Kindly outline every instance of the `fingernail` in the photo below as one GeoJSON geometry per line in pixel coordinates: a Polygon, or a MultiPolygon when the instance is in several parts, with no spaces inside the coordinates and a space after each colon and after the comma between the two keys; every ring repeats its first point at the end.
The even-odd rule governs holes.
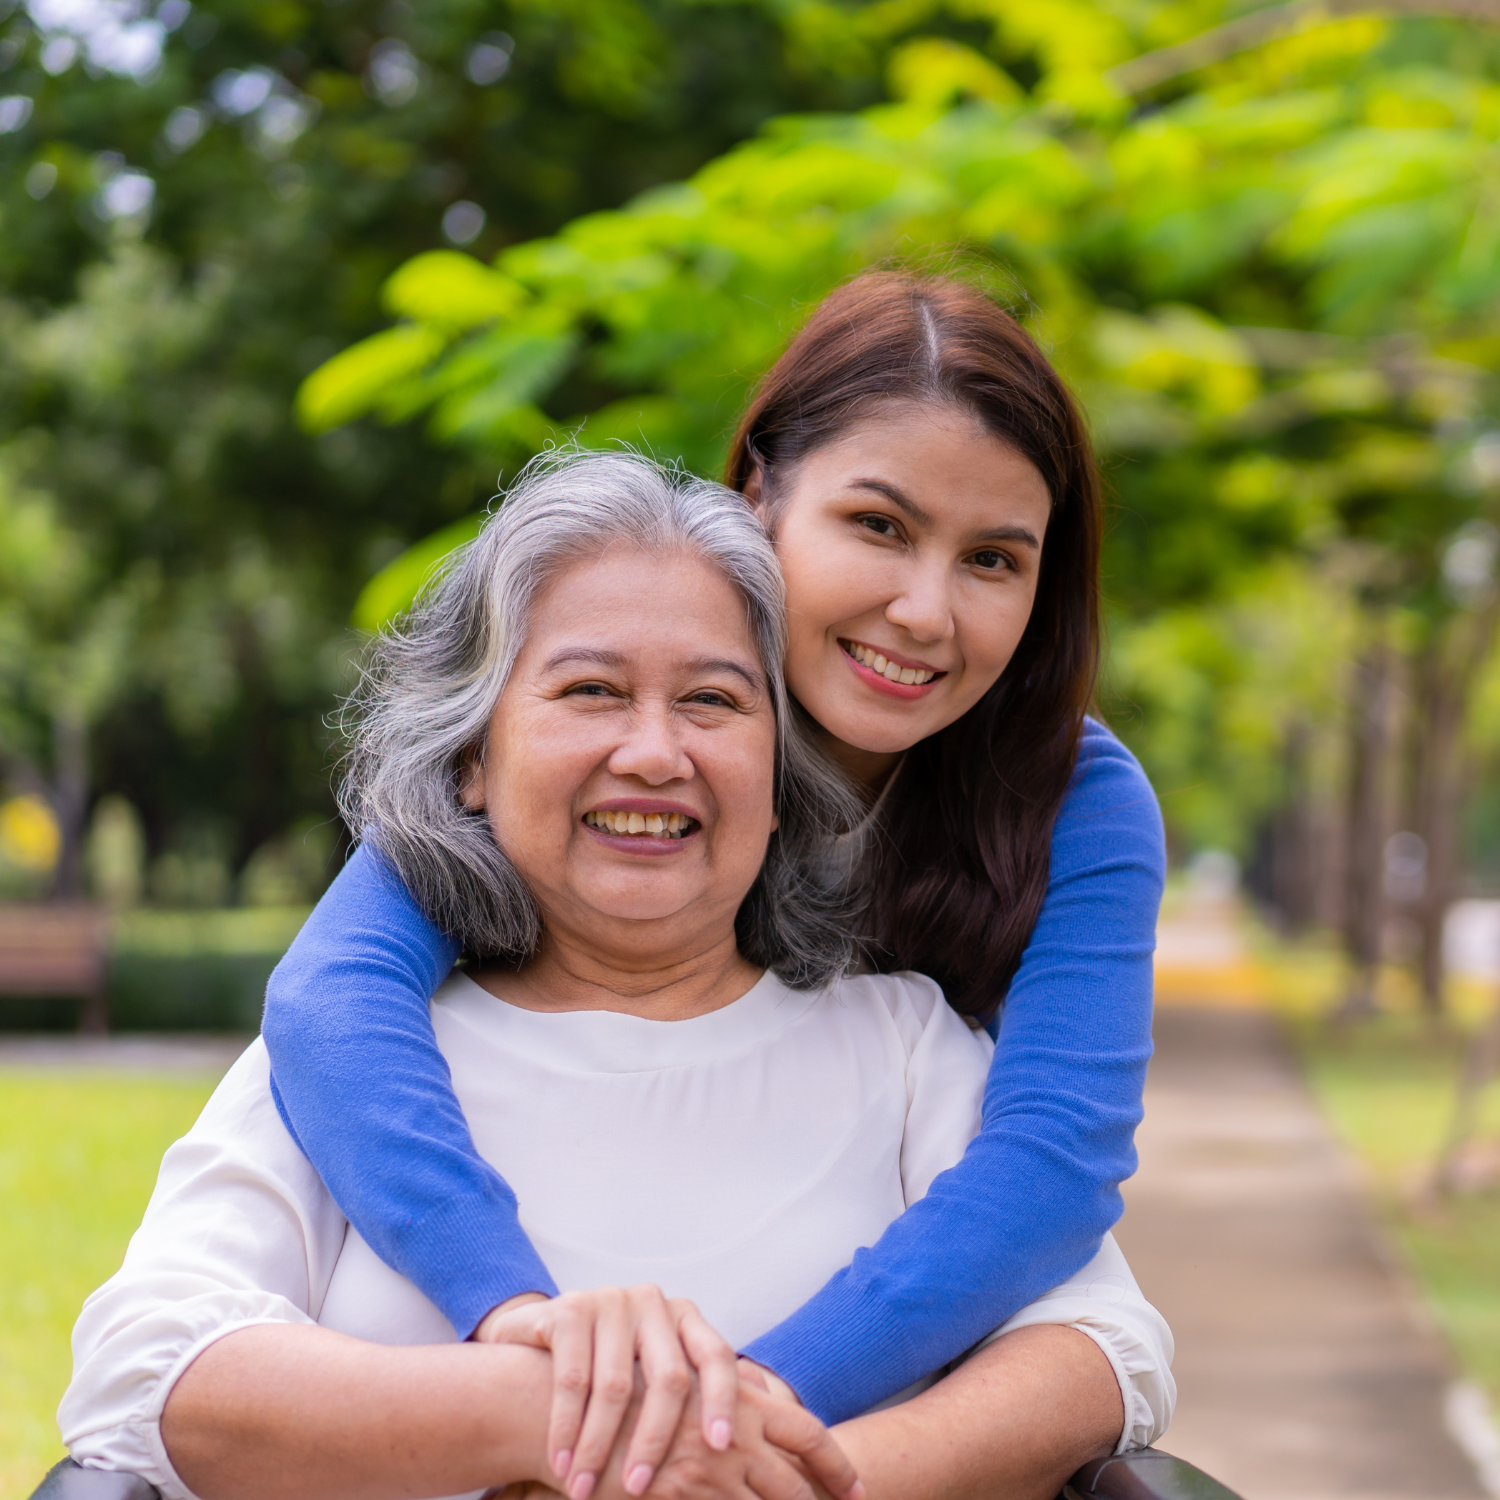
{"type": "Polygon", "coordinates": [[[732,1429],[730,1423],[726,1420],[721,1418],[714,1421],[711,1425],[709,1440],[711,1447],[722,1452],[729,1447],[732,1435],[732,1429]]]}
{"type": "Polygon", "coordinates": [[[569,1485],[567,1493],[571,1500],[588,1500],[595,1487],[595,1476],[591,1473],[586,1472],[578,1474],[569,1485]]]}
{"type": "Polygon", "coordinates": [[[640,1463],[632,1468],[625,1481],[625,1488],[628,1494],[635,1496],[641,1496],[649,1486],[655,1471],[649,1466],[640,1463]]]}
{"type": "Polygon", "coordinates": [[[553,1463],[555,1473],[562,1479],[566,1479],[573,1460],[573,1451],[564,1449],[558,1452],[555,1456],[553,1463]]]}

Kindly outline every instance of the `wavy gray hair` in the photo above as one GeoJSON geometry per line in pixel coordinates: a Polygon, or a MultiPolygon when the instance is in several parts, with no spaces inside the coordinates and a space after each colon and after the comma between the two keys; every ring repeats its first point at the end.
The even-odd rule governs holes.
{"type": "Polygon", "coordinates": [[[770,690],[777,722],[776,808],[779,821],[759,877],[738,912],[735,929],[742,954],[798,988],[822,985],[847,967],[851,954],[847,908],[817,872],[831,868],[830,840],[858,816],[849,784],[812,745],[803,714],[790,703],[781,674],[786,642],[782,578],[771,544],[741,496],[629,453],[588,454],[568,449],[531,462],[478,534],[398,625],[376,638],[357,689],[345,703],[341,724],[349,741],[338,801],[343,815],[391,864],[432,919],[476,954],[521,963],[534,954],[541,931],[536,902],[482,814],[465,808],[459,793],[466,759],[484,746],[490,720],[525,637],[536,598],[561,569],[621,541],[656,555],[687,551],[716,567],[741,595],[770,690]]]}

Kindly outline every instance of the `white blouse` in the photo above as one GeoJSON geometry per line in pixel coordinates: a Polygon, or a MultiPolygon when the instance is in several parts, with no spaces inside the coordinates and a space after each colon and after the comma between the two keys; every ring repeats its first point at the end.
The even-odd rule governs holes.
{"type": "MultiPolygon", "coordinates": [[[[516,1189],[521,1221],[562,1289],[655,1282],[667,1295],[688,1297],[736,1348],[789,1315],[957,1161],[976,1132],[993,1043],[952,1012],[934,982],[915,974],[849,976],[822,992],[792,991],[768,972],[737,1002],[698,1018],[668,1023],[608,1012],[537,1013],[505,1003],[456,971],[433,998],[433,1025],[478,1149],[516,1189]]],[[[159,1417],[176,1379],[211,1342],[251,1323],[314,1323],[385,1345],[453,1342],[454,1328],[415,1286],[382,1263],[348,1223],[280,1119],[270,1093],[267,1052],[257,1040],[226,1075],[193,1128],[165,1154],[157,1186],[120,1271],[87,1299],[73,1335],[74,1377],[58,1411],[64,1442],[83,1465],[140,1473],[172,1500],[195,1500],[173,1469],[160,1437],[159,1417]]],[[[1147,1445],[1165,1429],[1175,1400],[1168,1326],[1142,1296],[1112,1236],[1088,1266],[995,1331],[1041,1323],[1075,1325],[1101,1345],[1119,1378],[1126,1414],[1121,1450],[1147,1445]]]]}

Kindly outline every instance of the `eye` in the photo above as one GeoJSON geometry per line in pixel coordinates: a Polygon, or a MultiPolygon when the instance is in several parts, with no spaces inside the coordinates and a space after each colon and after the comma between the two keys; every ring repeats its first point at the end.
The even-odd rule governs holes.
{"type": "Polygon", "coordinates": [[[983,570],[994,571],[1011,567],[1012,563],[1007,554],[995,549],[984,549],[973,554],[970,560],[975,566],[983,570]]]}
{"type": "Polygon", "coordinates": [[[590,696],[603,697],[612,696],[612,691],[607,685],[596,682],[588,682],[573,686],[567,690],[566,696],[590,696]]]}
{"type": "Polygon", "coordinates": [[[877,514],[860,516],[859,524],[866,529],[878,535],[893,538],[899,535],[896,525],[889,517],[877,514]]]}
{"type": "Polygon", "coordinates": [[[718,707],[733,707],[732,703],[728,696],[716,690],[704,690],[690,696],[688,701],[695,704],[718,707]]]}

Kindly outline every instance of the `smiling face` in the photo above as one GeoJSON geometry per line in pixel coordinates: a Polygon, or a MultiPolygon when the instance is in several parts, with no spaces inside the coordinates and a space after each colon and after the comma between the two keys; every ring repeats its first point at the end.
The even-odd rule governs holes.
{"type": "Polygon", "coordinates": [[[486,810],[494,834],[538,900],[546,935],[626,961],[635,953],[659,963],[677,949],[696,951],[732,939],[735,914],[758,875],[772,829],[776,722],[743,599],[718,571],[695,555],[653,556],[620,544],[597,559],[572,564],[551,582],[533,607],[526,640],[492,716],[482,764],[472,766],[462,796],[468,807],[486,810]]]}
{"type": "MultiPolygon", "coordinates": [[[[789,647],[785,670],[789,689],[829,735],[832,751],[854,775],[878,782],[902,751],[959,719],[996,682],[1010,660],[1030,619],[1051,503],[1047,485],[1033,463],[989,433],[973,415],[951,408],[904,401],[890,403],[815,450],[778,481],[763,514],[772,529],[787,591],[789,647]]],[[[761,499],[754,483],[746,491],[753,502],[761,499]]]]}

